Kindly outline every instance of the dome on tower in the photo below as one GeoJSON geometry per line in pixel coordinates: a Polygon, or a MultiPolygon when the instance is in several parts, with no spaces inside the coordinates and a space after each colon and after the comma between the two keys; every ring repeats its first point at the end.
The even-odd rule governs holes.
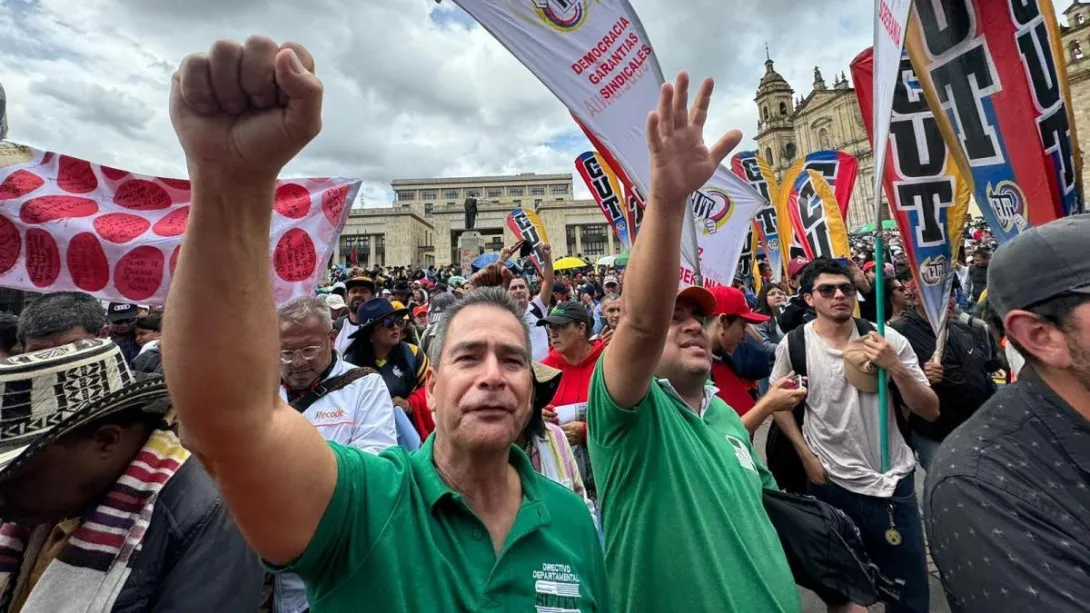
{"type": "Polygon", "coordinates": [[[775,92],[793,92],[793,90],[784,78],[774,69],[774,61],[768,56],[765,62],[766,72],[762,78],[757,93],[757,98],[767,94],[775,92]]]}

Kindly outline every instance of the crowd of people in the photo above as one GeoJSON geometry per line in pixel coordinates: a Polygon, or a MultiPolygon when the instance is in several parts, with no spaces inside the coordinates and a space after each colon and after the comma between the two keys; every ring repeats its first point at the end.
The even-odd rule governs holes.
{"type": "Polygon", "coordinates": [[[861,611],[880,601],[892,612],[929,611],[928,550],[939,570],[953,611],[1078,611],[1090,600],[1090,264],[1085,245],[1090,218],[1078,216],[1030,229],[996,251],[979,227],[972,229],[943,334],[935,335],[901,252],[879,271],[866,240],[856,240],[850,260],[792,258],[780,282],[765,262],[730,286],[676,288],[682,228],[689,193],[702,186],[742,137],[734,130],[709,146],[702,139],[713,85],[704,82],[690,105],[688,76],[664,86],[646,127],[653,174],[646,215],[626,268],[556,274],[549,244],[538,247],[541,271],[506,266],[521,245],[508,246],[497,263],[463,277],[451,269],[336,269],[323,290],[275,306],[268,276],[267,246],[276,176],[320,130],[322,87],[307,49],[254,36],[243,44],[221,41],[207,53],[186,57],[173,83],[170,112],[194,182],[186,242],[165,308],[109,303],[75,291],[36,296],[18,315],[0,315],[0,610],[16,613],[175,611],[616,611],[800,612],[800,585],[815,591],[831,611],[861,611]],[[886,285],[886,336],[876,333],[876,287],[886,285]],[[890,392],[884,413],[877,393],[881,376],[888,377],[890,392]],[[756,431],[769,427],[765,449],[753,445],[756,431]],[[919,502],[915,484],[926,476],[925,497],[919,502]],[[888,411],[888,445],[878,437],[888,411]]]}

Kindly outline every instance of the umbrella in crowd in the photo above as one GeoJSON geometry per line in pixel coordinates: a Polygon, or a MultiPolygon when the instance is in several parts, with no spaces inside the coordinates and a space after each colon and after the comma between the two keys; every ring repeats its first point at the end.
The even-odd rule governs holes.
{"type": "Polygon", "coordinates": [[[554,270],[561,271],[588,267],[588,263],[577,257],[566,257],[558,260],[554,263],[554,270]]]}

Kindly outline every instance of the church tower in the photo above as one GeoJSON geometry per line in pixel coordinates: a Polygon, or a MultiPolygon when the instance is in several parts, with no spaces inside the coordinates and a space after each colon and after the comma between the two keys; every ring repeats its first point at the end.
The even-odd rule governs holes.
{"type": "Polygon", "coordinates": [[[794,161],[798,154],[792,116],[794,112],[794,91],[782,76],[776,72],[766,46],[766,74],[762,77],[755,99],[758,109],[758,126],[756,138],[759,148],[759,152],[771,166],[778,176],[794,161]]]}

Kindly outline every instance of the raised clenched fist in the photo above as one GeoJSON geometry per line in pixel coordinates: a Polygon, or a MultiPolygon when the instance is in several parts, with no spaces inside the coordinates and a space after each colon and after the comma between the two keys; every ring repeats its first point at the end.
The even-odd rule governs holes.
{"type": "Polygon", "coordinates": [[[243,44],[222,40],[215,43],[208,53],[187,56],[173,77],[170,104],[171,118],[186,156],[191,175],[217,174],[235,181],[274,181],[280,171],[321,129],[322,84],[314,73],[314,60],[304,47],[291,43],[280,45],[265,37],[253,36],[243,44]]]}

